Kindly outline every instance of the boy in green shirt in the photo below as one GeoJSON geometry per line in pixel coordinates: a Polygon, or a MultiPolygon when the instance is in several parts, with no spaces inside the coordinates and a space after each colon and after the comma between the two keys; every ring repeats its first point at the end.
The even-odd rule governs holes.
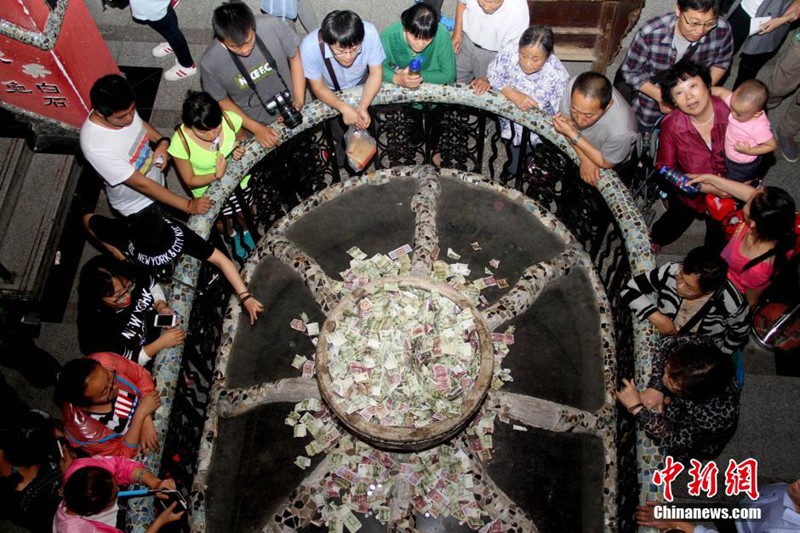
{"type": "Polygon", "coordinates": [[[445,27],[439,23],[436,10],[426,3],[416,3],[401,14],[401,22],[390,25],[381,33],[381,40],[386,56],[383,66],[383,81],[409,88],[416,88],[423,82],[438,84],[452,83],[455,79],[456,71],[455,57],[450,37],[445,27]],[[415,58],[421,59],[421,68],[419,73],[410,72],[409,63],[415,58]]]}

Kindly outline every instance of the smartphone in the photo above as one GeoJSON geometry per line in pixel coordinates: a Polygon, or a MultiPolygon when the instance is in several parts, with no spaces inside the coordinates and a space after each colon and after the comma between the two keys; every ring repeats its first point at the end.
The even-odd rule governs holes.
{"type": "Polygon", "coordinates": [[[162,494],[166,494],[168,498],[164,499],[156,498],[156,500],[163,510],[168,509],[173,502],[178,502],[172,512],[176,513],[176,514],[187,510],[187,503],[181,492],[176,490],[174,491],[163,491],[162,494]]]}
{"type": "Polygon", "coordinates": [[[166,327],[173,327],[177,325],[178,321],[178,316],[171,314],[159,314],[155,316],[154,325],[157,327],[165,328],[166,327]]]}

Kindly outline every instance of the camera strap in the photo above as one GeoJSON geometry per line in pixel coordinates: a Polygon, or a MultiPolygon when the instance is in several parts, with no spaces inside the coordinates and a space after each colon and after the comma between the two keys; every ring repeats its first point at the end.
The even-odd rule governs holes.
{"type": "MultiPolygon", "coordinates": [[[[229,53],[234,63],[250,89],[254,92],[263,108],[269,111],[249,73],[238,55],[228,50],[229,53]]],[[[256,33],[255,37],[256,45],[266,60],[270,67],[277,75],[286,90],[290,92],[288,86],[279,71],[275,60],[264,43],[256,33]]]]}

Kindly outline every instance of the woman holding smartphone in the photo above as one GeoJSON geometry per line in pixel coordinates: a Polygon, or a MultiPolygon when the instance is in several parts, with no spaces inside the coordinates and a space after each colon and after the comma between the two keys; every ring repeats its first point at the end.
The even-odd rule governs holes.
{"type": "MultiPolygon", "coordinates": [[[[244,153],[244,148],[238,144],[248,136],[242,125],[242,117],[231,111],[223,112],[218,102],[209,93],[189,91],[183,105],[182,120],[172,137],[169,149],[180,178],[196,199],[202,197],[211,184],[224,176],[228,162],[228,156],[238,161],[244,153]]],[[[222,208],[222,216],[217,221],[217,231],[228,236],[233,244],[232,251],[244,261],[256,245],[246,225],[244,211],[250,211],[254,193],[249,185],[250,177],[249,173],[240,181],[241,199],[235,194],[231,194],[222,208]],[[240,232],[236,231],[235,226],[239,226],[240,232]]]]}
{"type": "Polygon", "coordinates": [[[149,364],[158,351],[181,344],[184,339],[184,331],[174,326],[175,315],[167,304],[163,290],[152,276],[128,264],[119,262],[108,256],[102,255],[89,260],[81,271],[79,285],[79,308],[78,329],[80,346],[83,353],[87,354],[104,351],[113,352],[144,366],[149,364]],[[155,320],[160,320],[158,327],[155,320]]]}

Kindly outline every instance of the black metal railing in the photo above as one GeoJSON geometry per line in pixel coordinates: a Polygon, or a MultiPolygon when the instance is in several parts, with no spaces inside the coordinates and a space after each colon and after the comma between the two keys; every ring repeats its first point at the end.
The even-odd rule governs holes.
{"type": "MultiPolygon", "coordinates": [[[[633,327],[629,310],[619,297],[619,291],[630,275],[631,266],[622,233],[601,194],[578,178],[576,164],[555,145],[544,139],[516,181],[515,186],[560,219],[589,253],[609,298],[614,319],[619,375],[634,375],[633,327]]],[[[435,162],[439,166],[462,169],[495,178],[497,167],[506,160],[497,125],[497,116],[490,112],[466,106],[425,102],[382,105],[372,108],[377,145],[376,168],[435,162]]],[[[161,466],[185,488],[191,487],[213,371],[214,360],[220,340],[222,323],[230,296],[229,285],[223,282],[212,283],[194,300],[180,375],[161,466]]],[[[251,169],[254,200],[246,224],[254,236],[264,234],[275,221],[312,194],[347,175],[337,162],[327,121],[296,135],[268,154],[251,169]]],[[[634,427],[618,416],[620,518],[632,514],[630,510],[637,500],[634,427]]],[[[215,268],[204,265],[201,269],[199,286],[205,288],[216,274],[215,268]]],[[[620,531],[633,531],[634,525],[628,521],[620,519],[620,531]]],[[[653,202],[654,198],[642,197],[642,202],[653,202]]]]}

